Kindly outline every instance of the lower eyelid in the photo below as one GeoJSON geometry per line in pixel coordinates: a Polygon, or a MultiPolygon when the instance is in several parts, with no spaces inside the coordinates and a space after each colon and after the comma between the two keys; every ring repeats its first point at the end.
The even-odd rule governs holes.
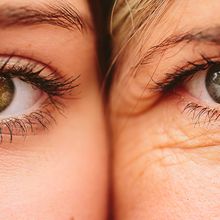
{"type": "MultiPolygon", "coordinates": [[[[55,115],[59,112],[58,107],[56,107],[51,103],[49,99],[43,103],[39,108],[39,109],[27,115],[22,115],[21,117],[17,118],[10,118],[0,121],[0,143],[3,142],[3,143],[8,142],[12,142],[14,138],[19,137],[24,137],[33,135],[37,135],[46,130],[47,130],[52,126],[56,124],[56,122],[55,115]]],[[[61,105],[60,107],[60,111],[61,111],[61,105]]]]}
{"type": "Polygon", "coordinates": [[[200,127],[208,128],[213,127],[211,128],[216,128],[220,126],[220,110],[218,107],[214,106],[209,106],[205,103],[200,103],[202,102],[189,94],[183,89],[184,90],[180,90],[174,94],[173,106],[177,106],[177,109],[182,117],[185,117],[187,121],[188,121],[195,127],[199,126],[200,127]]]}

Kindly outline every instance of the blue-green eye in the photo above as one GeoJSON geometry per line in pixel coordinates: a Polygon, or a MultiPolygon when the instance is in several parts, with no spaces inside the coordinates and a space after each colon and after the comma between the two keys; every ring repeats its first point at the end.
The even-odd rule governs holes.
{"type": "Polygon", "coordinates": [[[208,70],[206,78],[206,87],[208,92],[210,96],[215,102],[220,103],[220,65],[214,65],[208,70]]]}

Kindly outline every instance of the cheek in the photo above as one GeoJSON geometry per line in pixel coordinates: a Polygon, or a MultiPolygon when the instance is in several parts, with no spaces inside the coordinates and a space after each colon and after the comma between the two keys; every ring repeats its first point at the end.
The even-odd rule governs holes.
{"type": "Polygon", "coordinates": [[[71,217],[84,220],[100,220],[105,219],[107,203],[106,199],[107,191],[107,157],[106,138],[104,122],[100,108],[100,103],[96,101],[95,103],[91,104],[89,113],[88,108],[80,107],[82,116],[78,116],[72,109],[69,113],[73,116],[64,119],[61,115],[62,123],[59,119],[57,125],[48,135],[27,138],[25,145],[19,144],[13,148],[12,146],[6,146],[7,151],[1,149],[0,178],[0,219],[45,219],[50,220],[71,219],[71,217]]]}
{"type": "Polygon", "coordinates": [[[161,123],[153,123],[152,115],[148,114],[149,118],[143,117],[132,119],[115,120],[113,124],[117,133],[115,136],[115,145],[114,149],[115,153],[114,173],[115,189],[115,199],[116,219],[124,219],[128,220],[137,219],[170,219],[174,220],[183,219],[190,219],[194,220],[203,219],[219,219],[220,182],[219,174],[220,170],[219,163],[216,159],[219,150],[219,146],[212,150],[208,148],[202,149],[182,148],[177,145],[174,146],[169,136],[170,132],[163,132],[168,130],[167,125],[163,128],[161,123]],[[126,126],[121,130],[121,124],[124,124],[119,121],[126,121],[126,126]],[[215,154],[215,160],[213,160],[213,154],[215,154]],[[119,130],[121,135],[117,135],[119,130]]]}
{"type": "MultiPolygon", "coordinates": [[[[97,147],[96,143],[90,144],[89,149],[82,141],[80,146],[75,145],[69,146],[68,140],[58,147],[63,149],[55,149],[53,153],[45,151],[44,155],[24,155],[29,157],[29,159],[18,158],[22,161],[20,165],[17,157],[16,160],[17,168],[12,167],[3,172],[0,182],[0,215],[2,219],[14,219],[18,217],[21,219],[33,219],[35,218],[53,220],[68,219],[72,216],[78,219],[88,219],[88,215],[93,219],[103,219],[105,212],[106,168],[105,164],[107,160],[104,152],[101,146],[97,147]],[[70,148],[74,148],[71,152],[70,148]]],[[[49,146],[54,148],[56,146],[49,146]]]]}
{"type": "MultiPolygon", "coordinates": [[[[194,220],[203,219],[216,219],[220,218],[219,210],[220,188],[219,167],[212,164],[207,165],[202,162],[197,160],[197,155],[194,159],[191,153],[185,153],[181,151],[160,150],[156,151],[144,149],[140,150],[133,150],[130,156],[129,152],[125,151],[116,157],[115,166],[115,174],[114,178],[115,182],[115,207],[117,219],[124,219],[128,220],[135,219],[170,219],[174,220],[183,219],[190,219],[194,220]]],[[[136,143],[133,148],[139,147],[141,144],[136,143]]],[[[122,146],[115,146],[118,148],[122,146]]]]}

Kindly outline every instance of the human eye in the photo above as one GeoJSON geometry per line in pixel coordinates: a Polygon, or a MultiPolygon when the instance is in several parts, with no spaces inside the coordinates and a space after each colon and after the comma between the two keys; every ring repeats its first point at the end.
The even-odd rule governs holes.
{"type": "Polygon", "coordinates": [[[73,89],[79,86],[77,82],[78,78],[61,76],[58,71],[53,69],[50,65],[41,63],[41,62],[26,58],[11,55],[9,56],[0,56],[0,136],[1,142],[6,141],[6,140],[12,142],[14,136],[25,136],[33,134],[36,134],[42,130],[48,129],[51,124],[55,122],[54,111],[62,113],[63,109],[63,99],[67,98],[71,93],[73,89]]]}
{"type": "Polygon", "coordinates": [[[200,59],[192,62],[188,62],[183,66],[175,68],[177,69],[172,73],[167,73],[165,78],[161,81],[156,83],[155,89],[164,95],[176,95],[181,99],[180,103],[183,102],[182,112],[185,112],[193,121],[196,124],[210,125],[219,120],[220,116],[220,62],[218,57],[208,57],[201,55],[200,59]]]}

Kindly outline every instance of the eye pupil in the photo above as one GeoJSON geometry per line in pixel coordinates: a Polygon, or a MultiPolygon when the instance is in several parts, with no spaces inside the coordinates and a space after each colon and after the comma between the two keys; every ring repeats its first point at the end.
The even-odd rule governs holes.
{"type": "Polygon", "coordinates": [[[14,97],[15,91],[15,87],[13,81],[10,79],[2,77],[0,77],[0,112],[4,111],[11,103],[14,97]]]}

